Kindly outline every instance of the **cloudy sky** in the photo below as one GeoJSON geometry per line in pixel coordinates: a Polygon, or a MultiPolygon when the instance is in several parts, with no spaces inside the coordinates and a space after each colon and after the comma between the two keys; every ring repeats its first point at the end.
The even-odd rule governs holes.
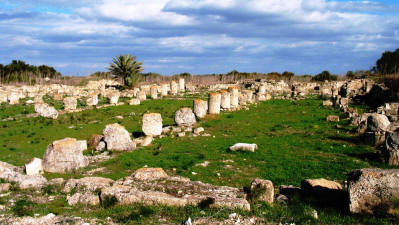
{"type": "Polygon", "coordinates": [[[322,0],[0,0],[0,63],[7,64],[13,59],[19,59],[35,65],[46,64],[54,67],[65,75],[86,75],[96,71],[105,71],[113,56],[128,53],[137,56],[139,61],[143,61],[145,72],[158,72],[164,74],[187,72],[195,74],[214,73],[224,73],[234,69],[249,72],[293,71],[298,74],[316,74],[326,69],[334,73],[344,73],[349,70],[369,69],[381,55],[382,51],[399,49],[399,2],[395,0],[368,1],[322,0]]]}

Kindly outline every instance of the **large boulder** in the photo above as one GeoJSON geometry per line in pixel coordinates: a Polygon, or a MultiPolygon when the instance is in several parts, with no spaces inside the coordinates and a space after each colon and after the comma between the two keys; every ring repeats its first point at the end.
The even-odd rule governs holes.
{"type": "Polygon", "coordinates": [[[79,141],[74,138],[66,138],[64,139],[55,141],[47,147],[46,151],[43,158],[43,164],[45,172],[60,173],[64,173],[69,172],[88,165],[88,161],[83,155],[83,151],[87,149],[87,142],[84,140],[79,141]]]}
{"type": "Polygon", "coordinates": [[[156,136],[161,135],[162,131],[162,119],[161,114],[157,113],[147,113],[143,115],[142,124],[142,129],[145,135],[150,136],[156,136]]]}
{"type": "Polygon", "coordinates": [[[381,114],[373,113],[367,119],[367,131],[374,132],[387,131],[390,124],[390,122],[387,116],[381,114]]]}
{"type": "Polygon", "coordinates": [[[182,108],[175,112],[175,121],[178,126],[184,126],[189,127],[193,126],[196,122],[196,119],[194,114],[191,108],[182,108]]]}
{"type": "Polygon", "coordinates": [[[41,104],[35,104],[34,108],[36,113],[37,113],[41,116],[47,118],[57,119],[58,117],[58,112],[55,108],[48,105],[44,103],[39,103],[41,104]]]}
{"type": "Polygon", "coordinates": [[[394,209],[398,199],[399,199],[399,169],[384,170],[376,168],[378,169],[366,169],[356,170],[351,173],[348,178],[349,192],[349,197],[350,203],[349,208],[351,213],[364,213],[368,214],[379,213],[377,214],[386,213],[394,213],[394,209]]]}
{"type": "Polygon", "coordinates": [[[128,131],[122,126],[116,123],[115,124],[111,124],[107,125],[103,131],[104,140],[106,144],[108,150],[125,151],[134,150],[136,147],[135,143],[132,140],[128,131]]]}
{"type": "Polygon", "coordinates": [[[399,165],[399,132],[387,132],[386,134],[385,143],[385,147],[383,153],[385,160],[389,165],[399,165]]]}
{"type": "Polygon", "coordinates": [[[18,186],[19,188],[24,189],[40,189],[46,185],[47,185],[47,180],[43,176],[37,175],[33,176],[27,175],[22,174],[22,169],[20,168],[7,163],[3,162],[0,161],[0,178],[5,180],[9,182],[15,182],[18,186]]]}

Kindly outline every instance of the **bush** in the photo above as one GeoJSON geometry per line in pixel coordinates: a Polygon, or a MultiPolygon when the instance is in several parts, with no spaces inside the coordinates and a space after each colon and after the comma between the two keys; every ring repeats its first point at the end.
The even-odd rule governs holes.
{"type": "Polygon", "coordinates": [[[330,81],[334,81],[338,79],[338,76],[336,75],[331,75],[329,71],[324,71],[320,73],[312,78],[312,81],[323,81],[327,80],[330,81]]]}

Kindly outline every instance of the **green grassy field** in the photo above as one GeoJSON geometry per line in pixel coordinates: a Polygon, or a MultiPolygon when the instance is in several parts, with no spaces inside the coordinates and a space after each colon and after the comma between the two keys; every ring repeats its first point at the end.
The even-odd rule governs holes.
{"type": "MultiPolygon", "coordinates": [[[[367,167],[388,167],[369,157],[375,150],[358,142],[358,138],[352,132],[353,128],[347,125],[347,121],[339,122],[341,128],[337,128],[337,123],[326,122],[327,115],[340,114],[331,108],[322,107],[321,100],[311,98],[293,102],[286,100],[272,100],[251,106],[249,111],[225,112],[218,116],[209,117],[199,122],[198,126],[204,127],[206,133],[210,133],[211,137],[167,137],[155,140],[151,146],[124,153],[114,153],[114,158],[95,167],[105,167],[106,171],[94,175],[117,179],[129,175],[135,170],[144,166],[164,168],[169,174],[175,174],[208,183],[238,187],[248,186],[251,180],[257,177],[272,180],[276,188],[281,184],[299,185],[301,180],[309,178],[323,178],[343,181],[350,170],[367,167]],[[228,147],[238,142],[256,143],[260,148],[254,152],[230,152],[228,147]],[[206,168],[196,165],[205,161],[211,162],[206,168]]],[[[57,120],[38,118],[28,118],[4,122],[0,131],[0,160],[21,166],[32,157],[42,157],[47,145],[53,141],[67,137],[73,137],[79,139],[87,139],[93,134],[101,134],[105,125],[117,122],[125,126],[128,131],[136,135],[141,132],[141,117],[146,112],[158,112],[162,114],[163,125],[174,125],[174,112],[184,106],[192,107],[192,100],[148,100],[137,106],[123,105],[63,115],[57,120]],[[115,119],[117,115],[122,115],[125,119],[115,119]]],[[[157,223],[157,218],[165,217],[170,221],[178,223],[189,217],[212,216],[225,219],[232,210],[201,209],[197,207],[173,208],[169,207],[117,206],[105,209],[101,208],[92,208],[82,211],[82,207],[68,207],[64,198],[47,205],[41,205],[34,207],[33,211],[43,214],[54,211],[60,214],[65,214],[105,218],[109,216],[120,223],[142,224],[157,223]]],[[[286,223],[291,222],[298,224],[390,224],[398,222],[396,217],[388,217],[354,216],[335,208],[321,207],[311,200],[298,198],[291,201],[288,205],[277,203],[272,206],[253,202],[251,212],[236,211],[244,215],[253,215],[266,218],[270,221],[286,223]],[[316,209],[319,213],[319,220],[314,220],[307,212],[311,209],[316,209]]],[[[92,166],[66,176],[81,177],[83,172],[93,168],[92,166]]],[[[46,174],[50,178],[66,175],[46,174]]],[[[7,111],[0,111],[0,115],[4,116],[7,111]]]]}

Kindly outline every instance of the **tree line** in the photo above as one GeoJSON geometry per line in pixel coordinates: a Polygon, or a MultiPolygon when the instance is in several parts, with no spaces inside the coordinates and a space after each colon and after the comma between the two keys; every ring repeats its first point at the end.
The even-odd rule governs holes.
{"type": "Polygon", "coordinates": [[[58,78],[62,75],[52,67],[46,65],[42,65],[38,66],[28,64],[21,60],[13,60],[7,65],[0,64],[0,82],[2,83],[19,82],[23,82],[31,84],[34,84],[38,78],[58,78]]]}

